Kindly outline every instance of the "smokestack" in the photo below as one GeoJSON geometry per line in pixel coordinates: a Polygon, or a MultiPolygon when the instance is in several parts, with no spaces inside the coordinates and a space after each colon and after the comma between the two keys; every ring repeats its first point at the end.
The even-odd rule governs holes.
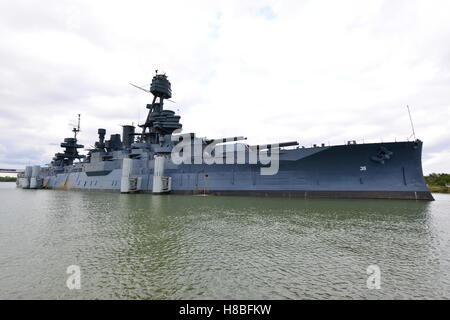
{"type": "Polygon", "coordinates": [[[104,140],[106,132],[106,130],[101,128],[99,130],[98,128],[99,142],[102,146],[104,144],[104,140]]]}
{"type": "Polygon", "coordinates": [[[122,139],[123,147],[127,149],[131,148],[131,146],[134,141],[134,139],[135,127],[131,125],[124,125],[123,128],[122,139]]]}
{"type": "Polygon", "coordinates": [[[119,150],[121,149],[121,145],[122,143],[120,134],[111,134],[110,137],[109,144],[109,148],[113,151],[119,150]]]}

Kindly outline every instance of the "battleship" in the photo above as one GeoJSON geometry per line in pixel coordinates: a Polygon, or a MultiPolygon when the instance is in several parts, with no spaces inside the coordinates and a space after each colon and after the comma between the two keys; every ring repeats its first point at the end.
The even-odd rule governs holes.
{"type": "Polygon", "coordinates": [[[50,163],[43,166],[27,166],[23,172],[18,173],[17,186],[24,189],[52,189],[154,194],[180,194],[270,196],[308,198],[367,198],[390,199],[434,200],[423,178],[421,157],[423,143],[419,140],[398,142],[358,143],[354,140],[342,145],[314,145],[310,147],[301,147],[297,141],[293,141],[267,145],[247,145],[244,137],[236,137],[216,139],[199,138],[193,133],[184,134],[181,130],[180,116],[173,111],[164,108],[164,102],[172,97],[171,84],[166,74],[155,73],[149,89],[135,86],[153,95],[151,104],[147,104],[148,116],[138,129],[132,125],[123,125],[121,134],[111,134],[107,140],[105,128],[98,129],[98,139],[92,148],[86,150],[86,154],[82,154],[77,150],[85,148],[78,141],[77,135],[80,130],[80,118],[78,114],[78,124],[73,130],[73,137],[68,137],[60,144],[62,151],[55,154],[50,163]],[[263,172],[271,166],[273,170],[269,174],[263,172]]]}

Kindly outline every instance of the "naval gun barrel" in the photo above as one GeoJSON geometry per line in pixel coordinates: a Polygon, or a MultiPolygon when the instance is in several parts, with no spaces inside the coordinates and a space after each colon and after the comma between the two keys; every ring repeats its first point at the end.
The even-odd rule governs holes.
{"type": "Polygon", "coordinates": [[[276,148],[280,148],[299,145],[300,144],[296,141],[291,141],[289,142],[283,142],[275,144],[261,145],[251,146],[251,148],[259,150],[269,149],[276,148]]]}
{"type": "Polygon", "coordinates": [[[278,147],[281,147],[279,148],[283,147],[296,146],[300,144],[296,141],[291,141],[289,142],[278,143],[278,147]]]}
{"type": "Polygon", "coordinates": [[[222,138],[216,139],[207,139],[208,143],[210,141],[223,141],[218,143],[221,143],[234,142],[238,141],[247,140],[247,138],[242,136],[237,136],[235,137],[222,138]]]}

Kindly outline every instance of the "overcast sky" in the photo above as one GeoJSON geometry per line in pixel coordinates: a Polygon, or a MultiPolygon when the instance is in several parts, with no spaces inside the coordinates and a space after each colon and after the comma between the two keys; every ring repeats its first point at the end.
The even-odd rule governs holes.
{"type": "Polygon", "coordinates": [[[26,164],[47,164],[64,137],[71,136],[69,122],[75,122],[78,112],[82,115],[80,142],[89,147],[95,143],[97,127],[107,128],[107,134],[122,132],[120,125],[143,121],[151,97],[127,84],[148,85],[156,69],[166,72],[172,84],[174,104],[168,102],[165,106],[179,112],[184,131],[214,138],[243,135],[253,144],[297,140],[305,147],[315,143],[341,144],[348,140],[371,142],[413,139],[406,105],[410,105],[417,135],[424,143],[423,165],[425,173],[450,171],[450,0],[328,1],[129,1],[0,1],[0,167],[23,168],[26,164]]]}

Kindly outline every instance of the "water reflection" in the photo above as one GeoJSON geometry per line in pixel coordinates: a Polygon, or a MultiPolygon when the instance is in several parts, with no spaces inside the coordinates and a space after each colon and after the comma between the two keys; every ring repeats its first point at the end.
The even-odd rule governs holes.
{"type": "Polygon", "coordinates": [[[220,298],[226,299],[267,298],[375,298],[450,297],[449,256],[449,198],[439,199],[435,202],[364,200],[312,200],[242,197],[125,195],[101,193],[39,191],[23,194],[26,191],[13,190],[0,193],[1,200],[16,211],[14,216],[2,211],[1,243],[5,240],[12,248],[2,250],[11,260],[0,264],[2,292],[0,297],[95,298],[161,299],[220,298]],[[82,290],[76,292],[65,289],[65,268],[71,264],[80,264],[83,275],[82,290]],[[382,290],[368,290],[366,286],[366,267],[372,264],[378,264],[382,271],[382,290]],[[19,237],[12,232],[17,228],[29,236],[29,242],[15,242],[19,237]],[[20,268],[14,268],[14,260],[20,264],[20,268]],[[32,220],[28,213],[33,208],[32,220]],[[26,202],[17,200],[25,196],[26,202]]]}

